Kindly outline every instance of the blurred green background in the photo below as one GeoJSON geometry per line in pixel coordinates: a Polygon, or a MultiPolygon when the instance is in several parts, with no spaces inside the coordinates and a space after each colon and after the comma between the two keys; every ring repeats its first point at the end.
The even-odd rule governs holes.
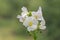
{"type": "Polygon", "coordinates": [[[26,33],[26,28],[21,24],[23,23],[20,23],[16,17],[17,17],[17,15],[21,13],[21,8],[24,6],[28,8],[28,10],[34,11],[33,10],[35,11],[38,10],[39,5],[40,6],[42,6],[43,14],[44,18],[46,21],[46,23],[47,29],[41,33],[37,34],[39,35],[37,40],[60,40],[60,0],[0,0],[0,40],[33,40],[33,39],[30,35],[29,36],[27,31],[26,33]]]}

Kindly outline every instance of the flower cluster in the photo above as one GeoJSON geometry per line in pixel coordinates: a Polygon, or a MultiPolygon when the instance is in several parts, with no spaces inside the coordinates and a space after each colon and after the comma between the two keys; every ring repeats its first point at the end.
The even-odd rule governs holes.
{"type": "Polygon", "coordinates": [[[28,11],[26,7],[22,7],[21,9],[22,11],[21,15],[18,15],[17,18],[18,18],[20,22],[22,22],[25,27],[26,27],[29,32],[32,31],[39,29],[44,30],[46,29],[45,22],[45,21],[42,14],[42,8],[40,6],[39,9],[36,11],[28,11]]]}

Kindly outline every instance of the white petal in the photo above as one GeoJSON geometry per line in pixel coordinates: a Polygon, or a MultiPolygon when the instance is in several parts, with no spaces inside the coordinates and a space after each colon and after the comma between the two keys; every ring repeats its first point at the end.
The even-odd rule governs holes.
{"type": "Polygon", "coordinates": [[[21,13],[22,17],[26,17],[28,12],[23,12],[21,13]]]}
{"type": "Polygon", "coordinates": [[[27,17],[23,23],[23,24],[26,28],[28,25],[28,23],[29,21],[27,17]]]}
{"type": "Polygon", "coordinates": [[[28,27],[27,28],[27,29],[29,32],[33,30],[32,28],[28,27]]]}
{"type": "Polygon", "coordinates": [[[33,17],[36,13],[34,10],[32,13],[33,17]]]}
{"type": "Polygon", "coordinates": [[[27,30],[30,31],[28,32],[33,31],[37,29],[37,25],[34,25],[30,27],[27,27],[27,30]]]}
{"type": "Polygon", "coordinates": [[[26,7],[23,7],[21,8],[23,12],[27,11],[26,12],[28,11],[26,7]]]}
{"type": "Polygon", "coordinates": [[[41,24],[40,29],[45,30],[46,28],[46,26],[42,26],[41,24]]]}
{"type": "Polygon", "coordinates": [[[42,10],[41,6],[40,6],[37,12],[41,13],[42,16],[42,10]]]}
{"type": "Polygon", "coordinates": [[[41,6],[40,6],[37,12],[37,13],[39,17],[38,21],[39,20],[41,20],[43,16],[42,14],[42,10],[41,6]]]}
{"type": "Polygon", "coordinates": [[[17,15],[17,18],[20,18],[20,15],[17,15]]]}
{"type": "Polygon", "coordinates": [[[43,17],[42,18],[40,25],[41,23],[41,25],[45,25],[45,21],[43,17]]]}
{"type": "Polygon", "coordinates": [[[33,24],[36,25],[38,24],[38,21],[35,19],[33,19],[33,24]]]}
{"type": "Polygon", "coordinates": [[[22,22],[23,22],[23,17],[21,15],[19,21],[22,22]]]}
{"type": "Polygon", "coordinates": [[[28,26],[28,22],[26,21],[24,21],[23,24],[26,28],[28,26]]]}

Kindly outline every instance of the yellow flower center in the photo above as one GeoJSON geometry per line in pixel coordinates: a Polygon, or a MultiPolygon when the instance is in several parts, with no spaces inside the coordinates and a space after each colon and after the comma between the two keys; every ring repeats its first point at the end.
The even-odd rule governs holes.
{"type": "Polygon", "coordinates": [[[31,20],[29,23],[29,26],[32,26],[33,24],[33,22],[31,20]]]}

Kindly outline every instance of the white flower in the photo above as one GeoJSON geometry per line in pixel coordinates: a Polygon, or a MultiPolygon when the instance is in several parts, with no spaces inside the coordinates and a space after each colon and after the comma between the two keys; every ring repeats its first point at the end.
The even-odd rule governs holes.
{"type": "Polygon", "coordinates": [[[25,18],[27,17],[28,11],[26,7],[22,7],[21,9],[22,11],[21,15],[19,15],[16,17],[20,19],[19,20],[20,22],[24,22],[25,18]]]}
{"type": "Polygon", "coordinates": [[[44,18],[42,16],[42,18],[39,28],[43,30],[45,30],[46,29],[45,22],[44,18]]]}
{"type": "Polygon", "coordinates": [[[22,16],[18,15],[17,17],[21,23],[22,21],[23,23],[24,19],[22,16]]]}
{"type": "Polygon", "coordinates": [[[37,20],[41,21],[40,24],[39,28],[43,30],[46,29],[45,22],[45,21],[42,14],[42,8],[40,6],[37,12],[33,11],[35,12],[32,12],[32,16],[36,18],[37,20]]]}
{"type": "Polygon", "coordinates": [[[37,29],[37,27],[38,21],[33,17],[27,17],[23,24],[26,28],[27,27],[28,32],[29,31],[33,31],[37,29]]]}
{"type": "Polygon", "coordinates": [[[28,12],[28,11],[26,7],[22,7],[21,10],[22,8],[22,14],[21,12],[22,17],[23,17],[27,16],[28,12]]]}
{"type": "Polygon", "coordinates": [[[32,14],[32,16],[36,18],[37,20],[41,20],[42,18],[42,8],[40,6],[37,12],[33,11],[32,14]]]}
{"type": "Polygon", "coordinates": [[[22,7],[21,9],[22,11],[21,15],[18,15],[17,18],[19,18],[20,23],[21,22],[23,22],[23,24],[27,29],[29,32],[32,31],[36,30],[39,26],[39,29],[45,30],[46,29],[45,22],[45,21],[42,14],[42,9],[43,8],[39,7],[38,11],[28,12],[27,8],[26,7],[22,7]],[[40,22],[40,26],[39,24],[40,22]]]}

